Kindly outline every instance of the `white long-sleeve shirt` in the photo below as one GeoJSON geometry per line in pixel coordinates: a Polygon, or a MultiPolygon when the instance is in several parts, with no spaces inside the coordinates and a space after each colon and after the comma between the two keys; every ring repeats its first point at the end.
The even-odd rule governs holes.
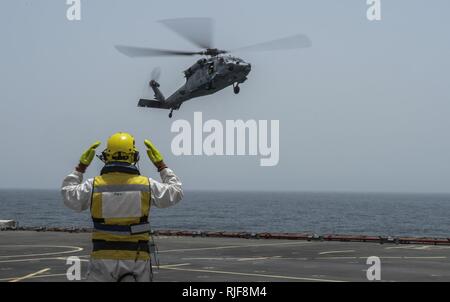
{"type": "MultiPolygon", "coordinates": [[[[78,212],[85,210],[90,208],[91,199],[93,187],[93,177],[83,182],[83,173],[76,171],[74,171],[64,178],[61,188],[61,192],[64,203],[67,207],[78,212]]],[[[159,208],[164,208],[172,206],[179,202],[183,197],[182,184],[180,180],[171,169],[165,168],[160,173],[162,183],[149,178],[151,194],[151,200],[153,205],[159,208]]]]}

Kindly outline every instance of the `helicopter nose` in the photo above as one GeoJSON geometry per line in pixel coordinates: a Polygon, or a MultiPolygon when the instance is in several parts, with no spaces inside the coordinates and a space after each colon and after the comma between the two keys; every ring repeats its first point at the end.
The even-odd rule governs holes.
{"type": "Polygon", "coordinates": [[[247,63],[240,63],[236,64],[233,64],[228,67],[229,71],[233,72],[238,72],[247,75],[251,70],[251,64],[247,63]]]}
{"type": "Polygon", "coordinates": [[[246,73],[247,75],[251,70],[251,64],[247,63],[243,64],[242,63],[237,66],[239,66],[239,70],[242,72],[246,73]]]}

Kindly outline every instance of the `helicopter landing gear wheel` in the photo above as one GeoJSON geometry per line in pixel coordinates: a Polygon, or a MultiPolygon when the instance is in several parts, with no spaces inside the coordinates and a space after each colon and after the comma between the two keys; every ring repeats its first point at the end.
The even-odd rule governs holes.
{"type": "Polygon", "coordinates": [[[235,94],[239,94],[240,90],[240,88],[237,83],[234,87],[233,85],[233,90],[235,94]]]}
{"type": "Polygon", "coordinates": [[[171,110],[168,116],[170,117],[168,118],[172,118],[173,114],[173,109],[171,109],[171,110]]]}

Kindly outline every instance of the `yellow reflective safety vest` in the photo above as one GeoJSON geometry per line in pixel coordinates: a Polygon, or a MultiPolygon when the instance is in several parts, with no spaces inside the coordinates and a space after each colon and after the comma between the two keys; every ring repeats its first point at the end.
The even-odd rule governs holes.
{"type": "Polygon", "coordinates": [[[97,259],[138,260],[149,260],[149,238],[150,226],[148,220],[150,211],[151,199],[150,183],[147,177],[134,174],[119,172],[110,172],[94,178],[91,202],[91,212],[94,228],[92,235],[93,250],[90,258],[97,259]]]}

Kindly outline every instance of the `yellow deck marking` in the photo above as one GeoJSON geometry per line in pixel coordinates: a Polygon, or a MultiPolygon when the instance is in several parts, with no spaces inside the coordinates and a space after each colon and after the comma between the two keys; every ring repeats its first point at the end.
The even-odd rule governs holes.
{"type": "Polygon", "coordinates": [[[8,282],[16,282],[27,279],[32,277],[43,273],[50,270],[50,268],[47,268],[43,269],[39,271],[29,274],[25,276],[13,279],[8,282]]]}

